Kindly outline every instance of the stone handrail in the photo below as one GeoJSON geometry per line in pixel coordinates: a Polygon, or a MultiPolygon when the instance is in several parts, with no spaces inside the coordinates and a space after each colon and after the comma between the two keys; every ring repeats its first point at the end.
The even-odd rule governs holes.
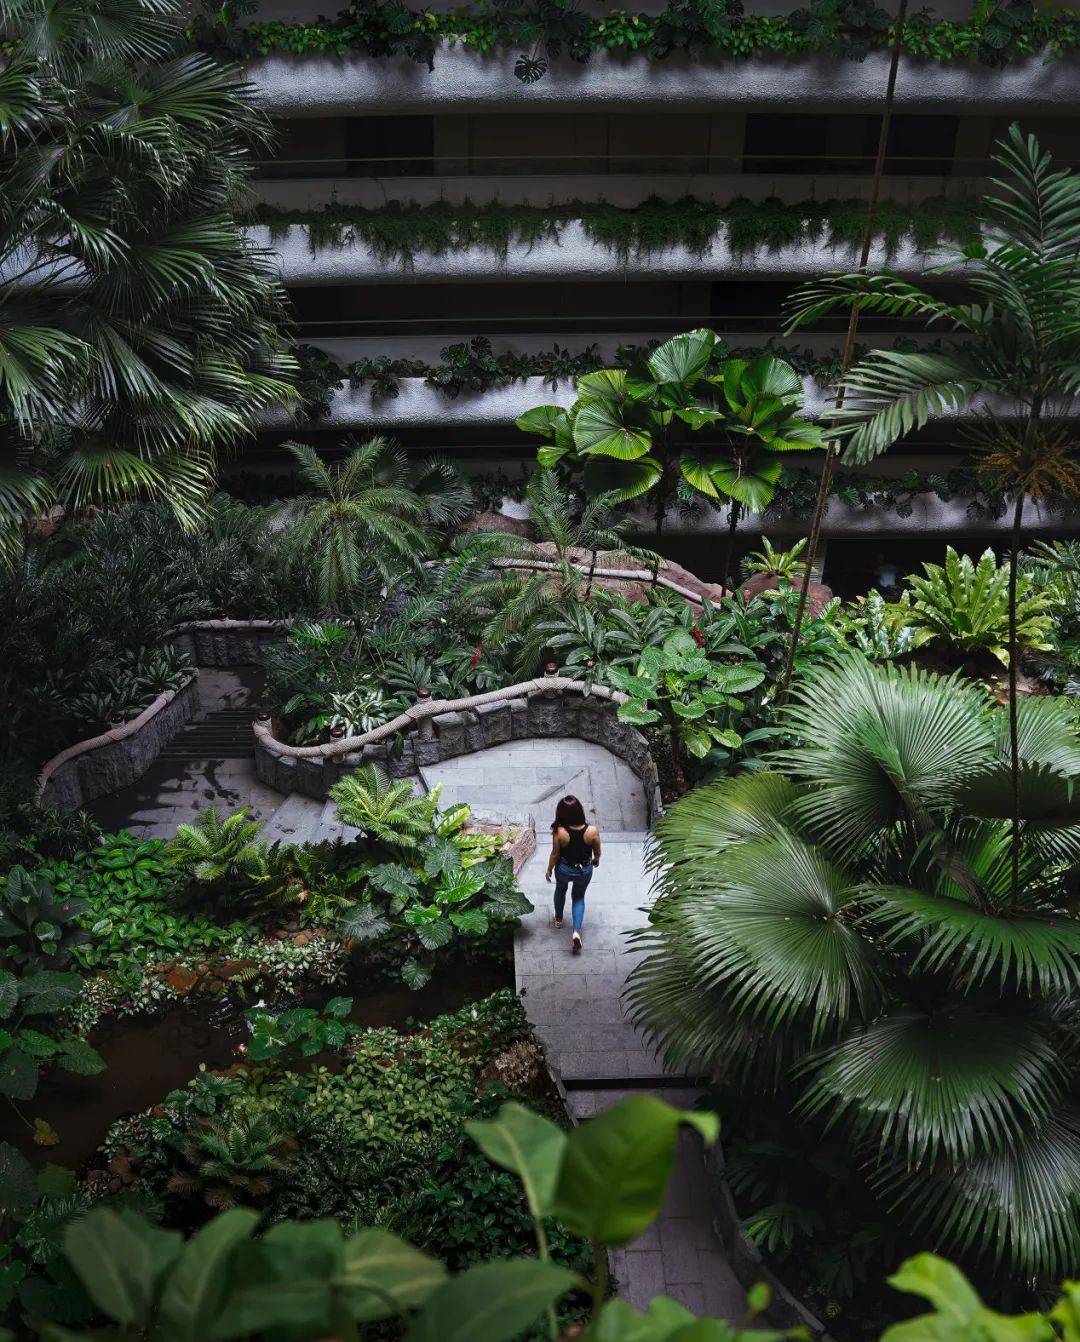
{"type": "Polygon", "coordinates": [[[94,737],[77,742],[62,750],[43,765],[36,780],[34,799],[37,806],[51,803],[72,809],[136,780],[149,766],[167,740],[193,717],[198,707],[197,674],[193,673],[175,690],[165,690],[134,718],[94,737]]]}
{"type": "Polygon", "coordinates": [[[366,764],[378,764],[393,778],[423,777],[424,768],[517,740],[571,737],[597,743],[626,762],[642,783],[650,823],[661,810],[658,770],[645,737],[633,726],[619,720],[615,707],[628,697],[618,691],[562,676],[545,676],[497,690],[452,700],[421,701],[390,722],[361,735],[316,746],[291,746],[276,740],[269,722],[254,723],[256,771],[261,780],[285,794],[293,792],[324,800],[341,777],[366,764]]]}
{"type": "Polygon", "coordinates": [[[276,752],[283,756],[304,759],[329,759],[362,750],[364,746],[378,743],[434,717],[516,699],[526,699],[537,694],[574,693],[618,704],[628,701],[628,696],[622,692],[597,685],[590,686],[579,680],[558,676],[543,676],[502,688],[452,700],[421,700],[395,718],[358,736],[345,738],[314,746],[292,746],[277,740],[267,723],[255,722],[254,729],[257,737],[264,741],[273,741],[276,752]]]}
{"type": "MultiPolygon", "coordinates": [[[[592,568],[578,561],[569,561],[570,566],[583,576],[631,581],[641,581],[668,589],[700,606],[704,605],[702,596],[661,573],[654,574],[651,569],[628,570],[597,566],[592,568]]],[[[528,569],[544,571],[558,570],[561,566],[557,561],[534,559],[498,558],[493,561],[493,567],[505,569],[528,569]]]]}

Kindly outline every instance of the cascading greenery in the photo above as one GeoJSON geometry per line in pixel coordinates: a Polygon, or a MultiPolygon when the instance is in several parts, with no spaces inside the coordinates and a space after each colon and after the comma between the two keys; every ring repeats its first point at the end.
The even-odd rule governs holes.
{"type": "Polygon", "coordinates": [[[252,247],[232,216],[246,189],[250,150],[270,143],[269,125],[235,70],[187,49],[181,6],[172,0],[14,1],[3,6],[4,29],[15,38],[16,55],[0,72],[0,172],[5,184],[0,200],[0,429],[5,460],[0,485],[0,561],[14,562],[24,527],[59,501],[71,510],[141,494],[163,498],[186,526],[201,518],[218,450],[250,433],[264,411],[292,400],[293,361],[282,338],[283,290],[269,258],[252,247]]]}
{"type": "MultiPolygon", "coordinates": [[[[375,58],[403,54],[434,68],[438,42],[445,40],[485,54],[505,46],[524,48],[514,67],[519,78],[528,83],[544,76],[552,60],[564,55],[581,63],[595,51],[659,61],[676,51],[731,60],[823,54],[861,60],[870,50],[888,47],[894,37],[889,16],[872,4],[838,4],[817,0],[788,16],[744,15],[741,4],[714,0],[672,0],[656,14],[616,10],[595,18],[582,13],[571,0],[549,0],[545,3],[501,3],[481,8],[457,7],[448,11],[413,10],[394,0],[369,0],[342,10],[334,21],[310,23],[283,20],[255,23],[243,30],[235,26],[225,39],[231,50],[250,56],[284,53],[302,55],[362,53],[375,58]]],[[[907,18],[902,43],[906,55],[932,61],[977,61],[999,68],[1048,48],[1053,57],[1066,56],[1080,46],[1080,26],[1073,11],[1038,11],[1024,0],[985,5],[968,21],[940,19],[927,9],[907,18]]]]}
{"type": "MultiPolygon", "coordinates": [[[[380,261],[409,268],[420,255],[445,256],[470,248],[482,248],[505,260],[511,247],[531,247],[544,240],[557,240],[564,225],[578,222],[590,240],[611,250],[622,264],[676,245],[700,256],[715,242],[725,240],[736,254],[808,243],[851,248],[858,246],[865,217],[866,203],[858,199],[788,202],[775,198],[720,203],[688,196],[674,201],[653,197],[635,206],[621,207],[606,202],[575,201],[545,206],[441,201],[428,205],[392,203],[379,207],[366,207],[333,201],[319,209],[289,209],[261,204],[252,217],[268,227],[271,241],[281,241],[292,227],[305,228],[313,255],[323,249],[364,243],[380,261]]],[[[875,235],[890,255],[908,238],[923,252],[947,240],[966,247],[978,242],[977,203],[962,198],[932,197],[913,205],[881,201],[875,215],[875,235]]]]}
{"type": "Polygon", "coordinates": [[[799,744],[774,758],[772,769],[699,789],[671,808],[656,829],[662,894],[643,942],[650,953],[630,981],[632,1009],[674,1062],[710,1069],[730,1091],[777,1111],[779,1139],[758,1147],[759,1191],[771,1187],[769,1150],[812,1144],[833,1132],[876,1203],[877,1245],[885,1223],[901,1226],[909,1244],[931,1237],[974,1264],[1045,1282],[1080,1265],[1080,1173],[1074,1055],[1079,1042],[1072,1002],[1080,979],[1080,924],[1071,905],[1080,858],[1080,801],[1072,784],[1080,768],[1080,738],[1065,701],[1033,698],[1019,705],[1022,817],[1020,879],[1015,895],[1010,871],[1011,790],[1008,715],[974,684],[852,660],[816,669],[799,683],[784,718],[799,744]]]}

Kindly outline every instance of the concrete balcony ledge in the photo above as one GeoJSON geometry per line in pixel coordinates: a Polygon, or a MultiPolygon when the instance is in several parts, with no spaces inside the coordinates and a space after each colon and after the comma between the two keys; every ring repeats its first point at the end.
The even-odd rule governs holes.
{"type": "MultiPolygon", "coordinates": [[[[568,409],[574,402],[575,390],[572,382],[561,382],[554,388],[538,375],[480,392],[463,392],[454,398],[420,378],[400,378],[397,396],[372,398],[370,383],[354,389],[347,384],[332,395],[330,415],[315,422],[314,427],[332,429],[405,429],[429,427],[483,428],[509,426],[524,412],[539,405],[558,405],[568,409]]],[[[804,381],[804,412],[813,418],[818,415],[832,402],[828,385],[808,376],[804,381]]],[[[994,402],[993,413],[1006,418],[1015,413],[1015,407],[1003,402],[994,402]]],[[[281,411],[267,426],[283,426],[289,421],[281,411]]],[[[523,444],[540,440],[523,436],[523,444]]],[[[978,402],[966,417],[983,407],[978,402]]]]}
{"type": "MultiPolygon", "coordinates": [[[[505,257],[485,247],[468,247],[438,255],[419,253],[409,265],[379,257],[367,243],[357,240],[342,246],[325,246],[312,253],[307,227],[292,224],[284,235],[271,242],[269,226],[259,225],[247,230],[255,245],[276,253],[283,280],[288,285],[309,287],[353,284],[440,283],[458,281],[486,283],[580,279],[601,280],[696,279],[708,274],[783,280],[857,267],[856,248],[808,240],[778,248],[736,253],[722,228],[702,254],[677,245],[621,260],[616,252],[589,237],[580,221],[570,220],[559,226],[558,236],[528,244],[511,244],[505,257]]],[[[888,267],[907,277],[924,273],[929,259],[907,238],[890,255],[880,242],[871,247],[870,269],[888,267]]]]}
{"type": "MultiPolygon", "coordinates": [[[[679,54],[662,61],[597,52],[583,65],[561,60],[537,83],[525,86],[512,72],[518,52],[508,49],[486,55],[443,43],[436,54],[434,71],[403,57],[373,58],[362,55],[301,57],[275,56],[253,59],[247,67],[262,106],[275,115],[294,117],[406,113],[612,109],[737,111],[766,106],[772,110],[841,111],[877,110],[886,85],[889,53],[874,51],[861,63],[828,56],[689,59],[679,54]]],[[[1040,56],[1017,62],[999,70],[972,63],[931,62],[904,57],[897,78],[896,99],[903,110],[1026,113],[1060,111],[1080,105],[1080,63],[1069,57],[1045,64],[1040,56]]]]}

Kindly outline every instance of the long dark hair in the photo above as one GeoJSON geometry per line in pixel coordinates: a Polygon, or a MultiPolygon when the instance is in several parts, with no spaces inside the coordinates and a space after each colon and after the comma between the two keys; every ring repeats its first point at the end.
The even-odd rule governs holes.
{"type": "Polygon", "coordinates": [[[554,831],[561,827],[581,826],[587,824],[585,813],[581,802],[576,796],[569,794],[561,799],[558,804],[552,829],[554,831]]]}

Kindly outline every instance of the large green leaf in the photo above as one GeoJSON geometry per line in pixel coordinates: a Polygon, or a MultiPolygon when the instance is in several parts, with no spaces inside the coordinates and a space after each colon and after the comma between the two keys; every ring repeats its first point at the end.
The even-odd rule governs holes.
{"type": "Polygon", "coordinates": [[[651,456],[645,456],[632,461],[620,461],[609,458],[593,457],[587,462],[584,473],[585,490],[591,498],[605,497],[613,504],[631,501],[649,492],[661,479],[663,472],[660,463],[651,456]]]}
{"type": "Polygon", "coordinates": [[[1033,1125],[1048,1117],[1066,1082],[1066,1071],[1046,1032],[1034,1023],[972,1004],[960,1004],[931,1013],[897,1009],[837,1045],[813,1062],[813,1079],[799,1107],[807,1116],[824,1116],[835,1123],[843,1115],[858,1137],[872,1136],[885,1147],[916,1162],[943,1154],[954,1159],[1017,1141],[1033,1125]]]}
{"type": "Polygon", "coordinates": [[[678,1110],[649,1095],[626,1100],[583,1123],[568,1136],[557,1188],[555,1214],[574,1232],[598,1244],[615,1245],[626,1243],[642,1233],[658,1215],[672,1170],[678,1129],[683,1123],[695,1127],[708,1142],[716,1139],[717,1121],[714,1115],[678,1110]]]}
{"type": "Polygon", "coordinates": [[[716,343],[716,335],[708,329],[700,328],[693,331],[679,334],[658,346],[647,359],[647,368],[657,384],[680,384],[692,386],[708,366],[716,343]]]}
{"type": "Polygon", "coordinates": [[[489,1159],[516,1174],[521,1180],[531,1215],[537,1219],[551,1214],[566,1144],[566,1134],[552,1122],[512,1101],[502,1104],[496,1119],[489,1121],[473,1121],[466,1124],[466,1131],[489,1159]]]}
{"type": "Polygon", "coordinates": [[[652,440],[648,428],[642,426],[640,414],[631,403],[598,399],[580,404],[574,418],[573,429],[575,447],[585,455],[610,457],[624,461],[632,461],[647,454],[651,450],[652,440]]]}
{"type": "Polygon", "coordinates": [[[735,500],[751,511],[760,512],[772,501],[782,468],[780,460],[776,455],[761,449],[752,449],[727,460],[718,461],[711,473],[711,479],[719,491],[735,500]]]}
{"type": "Polygon", "coordinates": [[[250,1210],[235,1208],[209,1221],[187,1242],[163,1289],[157,1311],[157,1329],[171,1342],[201,1342],[211,1333],[214,1322],[224,1303],[230,1284],[233,1258],[239,1246],[249,1241],[258,1223],[258,1214],[250,1210]]]}
{"type": "Polygon", "coordinates": [[[419,1312],[406,1336],[406,1342],[501,1342],[519,1336],[562,1296],[577,1285],[580,1279],[567,1269],[553,1263],[526,1259],[490,1262],[468,1270],[439,1288],[419,1312]]]}
{"type": "Polygon", "coordinates": [[[150,1318],[158,1281],[173,1264],[181,1251],[183,1238],[180,1232],[160,1230],[134,1215],[99,1207],[68,1226],[64,1236],[64,1252],[94,1304],[107,1318],[123,1327],[135,1329],[146,1325],[150,1318]]]}
{"type": "Polygon", "coordinates": [[[1003,992],[1012,984],[1018,984],[1026,994],[1068,994],[1080,988],[1080,923],[1053,910],[1041,915],[1003,909],[989,911],[945,895],[889,886],[871,887],[871,911],[867,919],[879,928],[885,946],[906,942],[917,948],[912,964],[913,970],[934,973],[948,971],[966,993],[988,983],[1003,992]]]}

